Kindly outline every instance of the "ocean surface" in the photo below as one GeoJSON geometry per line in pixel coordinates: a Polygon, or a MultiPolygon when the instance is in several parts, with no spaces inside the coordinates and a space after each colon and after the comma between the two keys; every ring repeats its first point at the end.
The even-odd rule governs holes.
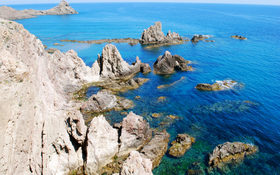
{"type": "MultiPolygon", "coordinates": [[[[191,38],[193,34],[202,34],[213,35],[214,43],[200,42],[195,45],[190,42],[181,45],[177,45],[148,50],[140,45],[132,46],[128,44],[115,44],[119,50],[123,58],[130,63],[135,62],[135,57],[139,56],[142,61],[148,63],[152,66],[156,59],[167,50],[173,54],[177,54],[193,62],[194,72],[178,72],[169,76],[160,76],[152,73],[138,76],[151,79],[139,89],[120,94],[122,96],[133,100],[136,106],[131,110],[142,116],[154,127],[165,128],[171,135],[170,141],[174,139],[178,133],[187,133],[197,139],[190,150],[181,158],[176,159],[165,155],[160,166],[153,170],[155,175],[168,174],[186,174],[187,169],[200,169],[207,173],[207,158],[209,153],[219,144],[229,141],[238,141],[255,144],[259,147],[259,151],[256,155],[246,158],[242,164],[230,166],[225,172],[214,171],[209,174],[229,174],[276,175],[280,174],[280,6],[238,5],[204,4],[156,3],[94,3],[90,4],[70,4],[80,13],[76,15],[54,16],[42,16],[30,19],[16,20],[37,37],[47,46],[57,48],[63,51],[74,49],[87,65],[91,66],[106,44],[95,44],[61,43],[60,39],[89,40],[111,38],[140,38],[143,30],[158,21],[162,21],[164,34],[169,30],[177,32],[182,36],[191,38]],[[241,86],[232,90],[216,92],[202,92],[193,88],[199,83],[210,83],[225,79],[231,79],[239,82],[241,86]],[[157,89],[158,85],[173,83],[182,77],[186,77],[169,88],[157,89]],[[244,35],[249,40],[243,41],[232,39],[230,35],[244,35]],[[151,117],[151,113],[161,113],[163,117],[155,119],[151,117]],[[165,117],[170,114],[175,115],[180,119],[171,120],[165,117]],[[164,102],[157,102],[157,97],[164,96],[168,99],[164,102]],[[65,46],[53,46],[54,43],[59,43],[65,46]],[[137,95],[141,96],[140,100],[133,99],[137,95]]],[[[15,9],[47,9],[52,7],[56,4],[44,4],[40,5],[14,5],[15,9]]],[[[111,123],[121,121],[124,116],[117,112],[110,112],[105,115],[111,123]]],[[[87,95],[91,95],[94,91],[89,91],[87,95]]]]}

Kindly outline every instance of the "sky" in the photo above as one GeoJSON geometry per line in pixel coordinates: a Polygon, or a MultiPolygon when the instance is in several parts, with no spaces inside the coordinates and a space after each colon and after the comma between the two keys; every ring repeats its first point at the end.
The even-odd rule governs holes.
{"type": "MultiPolygon", "coordinates": [[[[170,0],[68,0],[69,3],[77,3],[96,2],[180,2],[203,3],[221,3],[240,4],[257,4],[276,5],[280,5],[280,0],[172,0],[174,1],[170,0]]],[[[59,0],[0,0],[0,5],[20,4],[29,4],[48,3],[58,3],[61,1],[59,0]]]]}

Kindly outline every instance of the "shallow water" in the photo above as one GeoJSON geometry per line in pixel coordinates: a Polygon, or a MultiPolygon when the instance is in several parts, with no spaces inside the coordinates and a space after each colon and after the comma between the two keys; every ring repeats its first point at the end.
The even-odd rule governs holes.
{"type": "MultiPolygon", "coordinates": [[[[94,4],[71,4],[80,13],[76,15],[56,16],[42,16],[31,19],[18,20],[32,33],[42,40],[44,44],[66,51],[70,49],[76,50],[81,58],[90,66],[97,59],[97,54],[101,52],[105,44],[96,45],[72,43],[61,43],[65,46],[52,46],[62,39],[88,40],[110,38],[123,38],[127,37],[140,38],[142,31],[157,21],[162,21],[165,34],[169,29],[189,38],[194,34],[202,34],[213,35],[214,43],[199,42],[196,46],[190,43],[149,50],[145,49],[139,45],[133,46],[126,44],[116,44],[124,59],[132,63],[138,55],[142,61],[148,63],[152,66],[158,56],[163,54],[165,50],[169,50],[172,54],[178,54],[193,62],[194,72],[179,72],[168,77],[157,76],[152,73],[138,76],[150,78],[150,81],[138,89],[120,95],[135,101],[136,107],[132,110],[136,113],[145,117],[150,123],[152,127],[166,128],[171,135],[171,141],[179,133],[187,133],[196,138],[196,142],[183,158],[175,159],[165,155],[160,166],[154,170],[154,174],[185,174],[188,169],[193,167],[193,163],[198,162],[200,167],[205,170],[208,155],[216,145],[228,141],[240,141],[256,144],[260,151],[254,156],[247,159],[240,166],[233,166],[226,172],[213,172],[213,174],[280,174],[280,68],[280,6],[232,5],[210,4],[182,4],[162,3],[158,4],[138,3],[98,3],[94,4]],[[194,87],[199,83],[213,83],[217,80],[223,80],[230,79],[243,83],[243,87],[232,90],[216,92],[205,92],[197,91],[194,87]],[[168,84],[178,80],[184,76],[186,78],[170,87],[157,90],[158,85],[168,84]],[[248,41],[238,41],[229,37],[236,34],[248,37],[248,41]],[[163,117],[155,119],[151,117],[151,113],[162,113],[163,117]],[[168,97],[165,102],[158,103],[157,98],[161,96],[168,97]],[[172,120],[167,118],[169,114],[179,116],[179,119],[172,120]],[[133,99],[137,95],[141,96],[140,100],[133,99]]],[[[121,121],[124,116],[117,112],[109,112],[106,117],[112,122],[121,121]]],[[[41,9],[47,9],[54,5],[28,5],[12,6],[18,9],[30,8],[41,9]]],[[[93,87],[91,93],[97,92],[93,87]]]]}

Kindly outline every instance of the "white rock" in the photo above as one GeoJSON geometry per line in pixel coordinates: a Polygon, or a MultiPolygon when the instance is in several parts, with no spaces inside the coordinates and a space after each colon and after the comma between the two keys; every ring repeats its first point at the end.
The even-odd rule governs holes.
{"type": "Polygon", "coordinates": [[[130,155],[124,163],[121,171],[121,175],[152,175],[152,164],[151,160],[145,158],[140,155],[139,152],[135,151],[132,151],[130,154],[130,155]]]}
{"type": "Polygon", "coordinates": [[[100,117],[95,117],[91,122],[88,132],[87,145],[87,156],[86,169],[86,173],[91,174],[97,173],[100,168],[111,162],[113,157],[115,156],[118,151],[118,134],[116,129],[113,129],[103,116],[98,116],[100,117]]]}

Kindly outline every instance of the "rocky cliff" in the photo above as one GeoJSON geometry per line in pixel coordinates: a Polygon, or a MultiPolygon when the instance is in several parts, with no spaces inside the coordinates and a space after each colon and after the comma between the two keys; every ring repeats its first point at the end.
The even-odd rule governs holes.
{"type": "MultiPolygon", "coordinates": [[[[84,84],[96,82],[101,80],[100,69],[91,68],[85,65],[81,58],[78,57],[76,52],[72,50],[65,53],[56,50],[52,55],[46,52],[41,41],[24,29],[22,25],[8,20],[0,19],[0,93],[1,97],[0,102],[0,174],[5,174],[9,175],[14,174],[64,174],[82,172],[89,174],[97,174],[101,168],[112,161],[114,156],[121,153],[129,154],[132,151],[138,149],[138,146],[148,141],[146,138],[150,137],[149,126],[141,117],[131,113],[125,118],[121,128],[127,129],[119,132],[110,125],[103,116],[96,117],[91,122],[89,127],[86,126],[82,115],[80,111],[81,102],[72,100],[73,93],[81,88],[84,84]],[[140,132],[131,132],[130,127],[140,132]],[[134,127],[135,121],[138,121],[139,125],[134,127]],[[142,138],[139,140],[131,140],[130,138],[142,138]],[[130,144],[129,151],[124,147],[130,144]],[[126,138],[132,141],[127,142],[126,138]]],[[[126,162],[122,174],[126,174],[139,166],[144,168],[137,170],[139,174],[146,173],[151,174],[152,162],[148,159],[142,158],[138,156],[137,158],[142,160],[144,164],[134,164],[133,152],[130,157],[126,162]],[[149,170],[145,169],[149,166],[149,170]]],[[[117,77],[117,72],[122,72],[120,68],[124,65],[130,67],[125,61],[116,59],[115,62],[122,62],[123,65],[113,70],[107,70],[108,74],[117,77]]],[[[106,47],[103,55],[109,55],[113,52],[106,52],[106,47]]],[[[115,48],[109,44],[109,47],[115,48]]],[[[110,58],[106,61],[110,62],[110,58]]]]}
{"type": "Polygon", "coordinates": [[[7,6],[1,6],[0,9],[0,18],[12,20],[23,19],[28,18],[32,18],[41,15],[60,15],[73,14],[77,14],[78,12],[72,8],[69,4],[69,3],[64,0],[60,0],[62,1],[56,6],[50,9],[46,10],[37,10],[29,9],[21,10],[17,10],[7,6]]]}

